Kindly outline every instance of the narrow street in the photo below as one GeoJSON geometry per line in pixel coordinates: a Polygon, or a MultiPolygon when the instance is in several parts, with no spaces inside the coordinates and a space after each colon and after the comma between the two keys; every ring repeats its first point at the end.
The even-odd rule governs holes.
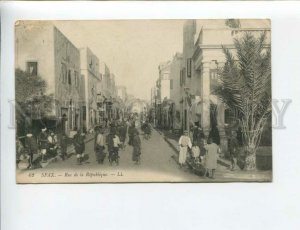
{"type": "MultiPolygon", "coordinates": [[[[174,159],[177,156],[175,152],[165,141],[162,135],[154,129],[150,140],[145,140],[141,134],[142,146],[141,164],[136,166],[131,159],[132,155],[132,147],[127,145],[124,150],[119,151],[120,160],[118,166],[114,164],[111,167],[106,156],[104,164],[97,164],[96,157],[94,151],[94,143],[92,139],[86,143],[86,154],[89,154],[89,160],[81,165],[77,165],[75,153],[68,159],[64,161],[59,160],[48,165],[44,168],[23,171],[17,170],[18,177],[23,181],[34,179],[34,183],[66,183],[111,182],[227,182],[240,180],[241,181],[264,181],[270,178],[270,171],[253,173],[239,170],[235,171],[231,171],[224,166],[218,165],[216,172],[215,179],[211,179],[206,177],[201,177],[194,174],[187,168],[180,168],[174,159]]],[[[129,141],[127,137],[126,143],[129,141]]]]}
{"type": "Polygon", "coordinates": [[[65,161],[60,161],[51,163],[47,167],[28,171],[18,171],[17,173],[20,178],[24,177],[24,181],[28,177],[28,173],[33,173],[37,183],[47,183],[53,180],[57,182],[64,181],[72,182],[72,181],[81,183],[84,182],[188,182],[186,181],[195,182],[203,179],[198,176],[191,173],[187,170],[180,169],[179,167],[173,158],[174,152],[157,131],[154,130],[150,140],[144,140],[141,134],[142,146],[141,164],[136,166],[131,159],[132,155],[132,147],[127,145],[124,150],[119,151],[120,160],[118,166],[114,164],[111,166],[106,158],[104,164],[98,164],[94,153],[93,140],[89,141],[86,145],[86,153],[89,154],[89,160],[85,163],[77,166],[75,154],[65,161]],[[43,176],[43,171],[48,173],[55,172],[55,178],[50,175],[43,176]],[[74,178],[74,173],[83,174],[83,176],[74,178]],[[67,174],[73,175],[68,178],[67,174]]]}

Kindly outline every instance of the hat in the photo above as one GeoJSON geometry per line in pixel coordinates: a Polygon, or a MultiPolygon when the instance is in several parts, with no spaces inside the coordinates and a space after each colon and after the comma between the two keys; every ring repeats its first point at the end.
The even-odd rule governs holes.
{"type": "Polygon", "coordinates": [[[25,136],[30,137],[32,137],[32,135],[33,134],[29,133],[25,136]]]}
{"type": "Polygon", "coordinates": [[[42,131],[46,131],[48,129],[46,127],[41,129],[42,131]]]}

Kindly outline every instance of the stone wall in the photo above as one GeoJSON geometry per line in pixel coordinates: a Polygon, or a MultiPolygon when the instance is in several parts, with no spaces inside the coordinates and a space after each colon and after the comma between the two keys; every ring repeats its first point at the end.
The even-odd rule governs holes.
{"type": "Polygon", "coordinates": [[[19,68],[26,72],[27,68],[27,62],[37,62],[38,74],[46,81],[47,85],[47,94],[55,94],[55,81],[54,74],[55,76],[54,59],[54,44],[53,29],[54,27],[50,24],[42,22],[24,21],[17,21],[15,25],[15,54],[16,54],[15,58],[16,68],[19,68]]]}

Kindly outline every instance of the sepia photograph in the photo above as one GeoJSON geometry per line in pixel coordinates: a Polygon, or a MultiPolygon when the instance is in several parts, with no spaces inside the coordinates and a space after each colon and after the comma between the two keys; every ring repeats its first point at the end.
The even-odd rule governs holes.
{"type": "Polygon", "coordinates": [[[15,116],[14,120],[16,148],[16,183],[24,184],[41,183],[182,183],[251,182],[272,182],[272,113],[271,62],[271,19],[206,19],[172,20],[166,19],[124,20],[23,20],[15,22],[15,116]]]}

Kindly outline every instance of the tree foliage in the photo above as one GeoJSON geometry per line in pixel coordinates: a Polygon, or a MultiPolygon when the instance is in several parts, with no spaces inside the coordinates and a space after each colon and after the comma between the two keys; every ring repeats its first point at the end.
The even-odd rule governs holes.
{"type": "Polygon", "coordinates": [[[16,69],[15,71],[16,101],[20,103],[30,100],[34,97],[45,93],[46,87],[46,82],[39,76],[30,75],[30,74],[26,72],[19,69],[16,69]]]}
{"type": "Polygon", "coordinates": [[[29,126],[32,119],[41,119],[45,117],[51,110],[51,105],[53,102],[53,95],[46,95],[45,93],[47,85],[45,81],[39,76],[33,76],[26,72],[16,68],[15,73],[15,95],[16,101],[15,105],[16,109],[16,115],[17,125],[19,129],[23,129],[29,126]]]}
{"type": "Polygon", "coordinates": [[[260,142],[261,135],[265,124],[271,113],[271,49],[265,46],[266,37],[266,33],[262,33],[259,37],[255,37],[252,33],[247,32],[239,39],[235,39],[234,43],[236,50],[236,57],[230,51],[224,47],[222,48],[226,58],[226,62],[223,68],[219,69],[219,74],[221,83],[216,89],[216,93],[225,104],[232,110],[236,111],[236,118],[241,122],[244,143],[247,148],[248,155],[251,155],[252,159],[248,163],[248,168],[252,168],[255,167],[255,156],[256,150],[260,142]]]}
{"type": "Polygon", "coordinates": [[[231,28],[240,28],[241,24],[240,26],[240,20],[238,19],[227,19],[225,22],[226,25],[231,28]]]}

